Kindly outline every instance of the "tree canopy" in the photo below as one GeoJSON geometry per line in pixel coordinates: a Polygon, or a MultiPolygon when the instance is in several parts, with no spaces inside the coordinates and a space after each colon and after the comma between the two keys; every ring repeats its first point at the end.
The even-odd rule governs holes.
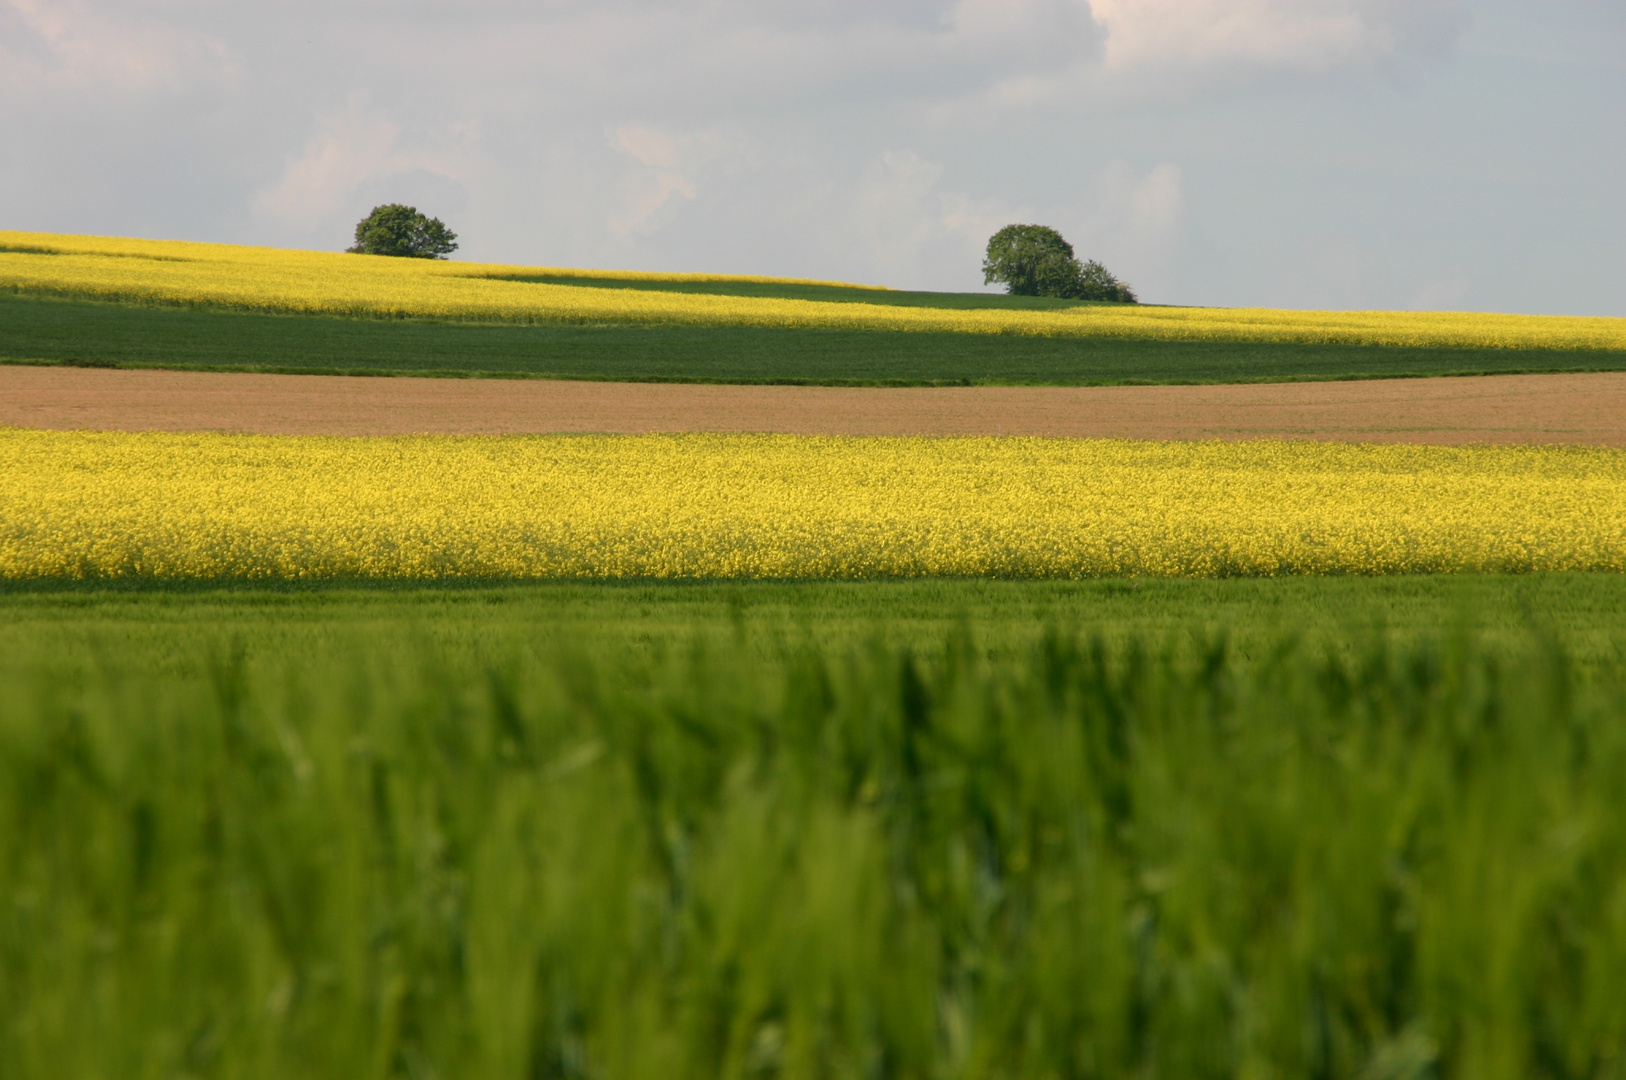
{"type": "Polygon", "coordinates": [[[1010,295],[1039,296],[1070,299],[1102,300],[1130,303],[1137,302],[1130,287],[1116,278],[1096,260],[1080,263],[1073,248],[1056,230],[1041,225],[1013,224],[1000,229],[989,240],[983,266],[985,283],[1004,283],[1010,295]]]}
{"type": "Polygon", "coordinates": [[[413,207],[400,204],[388,204],[375,207],[367,217],[357,224],[355,231],[355,245],[346,250],[351,253],[416,258],[442,258],[457,249],[456,235],[438,219],[428,217],[413,207]]]}

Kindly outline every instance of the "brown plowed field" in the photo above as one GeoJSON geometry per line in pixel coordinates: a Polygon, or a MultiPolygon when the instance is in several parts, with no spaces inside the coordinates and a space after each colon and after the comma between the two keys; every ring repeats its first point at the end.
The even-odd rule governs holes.
{"type": "Polygon", "coordinates": [[[1367,442],[1472,443],[1565,443],[1626,447],[1626,373],[1523,375],[1346,382],[1080,388],[921,388],[893,389],[230,374],[0,366],[0,426],[60,429],[214,431],[290,434],[521,433],[572,432],[767,432],[869,435],[1024,435],[1166,439],[1301,438],[1367,442]]]}

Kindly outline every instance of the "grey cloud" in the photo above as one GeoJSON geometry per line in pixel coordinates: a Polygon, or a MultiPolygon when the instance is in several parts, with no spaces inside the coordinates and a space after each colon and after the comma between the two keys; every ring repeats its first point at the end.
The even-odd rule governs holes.
{"type": "Polygon", "coordinates": [[[819,113],[859,104],[872,109],[894,102],[964,93],[1019,71],[1043,70],[1074,63],[1098,53],[1098,32],[1086,5],[1073,0],[1040,0],[1022,5],[994,0],[965,0],[950,4],[650,4],[623,2],[547,5],[530,17],[507,5],[477,7],[478,16],[460,24],[443,24],[431,40],[412,21],[383,26],[370,17],[372,4],[339,6],[325,33],[348,53],[376,49],[383,57],[371,74],[380,75],[444,66],[443,80],[457,87],[525,87],[533,97],[639,110],[648,115],[705,112],[708,117],[819,113]],[[480,64],[446,61],[447,57],[480,57],[480,64]]]}
{"type": "Polygon", "coordinates": [[[222,82],[236,76],[235,60],[229,47],[217,38],[166,22],[129,5],[84,3],[73,0],[0,0],[0,85],[6,86],[7,104],[48,95],[64,101],[107,100],[147,94],[181,92],[201,81],[222,82]]]}
{"type": "Polygon", "coordinates": [[[1619,3],[1452,0],[306,0],[48,0],[69,21],[57,38],[39,29],[47,0],[0,0],[0,225],[342,248],[356,219],[377,201],[412,201],[458,230],[466,258],[830,276],[907,286],[978,288],[977,248],[1006,219],[1048,220],[1157,300],[1318,305],[1448,303],[1626,312],[1626,299],[1603,272],[1626,246],[1618,200],[1625,140],[1605,138],[1625,96],[1619,67],[1606,62],[1621,20],[1619,3]],[[1538,286],[1485,256],[1497,233],[1540,273],[1538,286]]]}
{"type": "Polygon", "coordinates": [[[1347,82],[1377,73],[1410,75],[1421,65],[1445,59],[1472,22],[1464,0],[1092,0],[1093,9],[1106,32],[1106,61],[1101,82],[1122,95],[1152,91],[1166,97],[1239,89],[1257,85],[1284,87],[1296,80],[1347,82]]]}

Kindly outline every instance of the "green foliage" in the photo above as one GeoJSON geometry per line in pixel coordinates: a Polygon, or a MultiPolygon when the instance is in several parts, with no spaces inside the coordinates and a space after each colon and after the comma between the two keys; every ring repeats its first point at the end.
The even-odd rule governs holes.
{"type": "Polygon", "coordinates": [[[1137,299],[1128,284],[1118,280],[1099,262],[1091,260],[1079,265],[1075,282],[1067,295],[1080,299],[1126,303],[1138,303],[1137,299]]]}
{"type": "Polygon", "coordinates": [[[428,217],[412,207],[396,203],[375,207],[367,217],[357,224],[354,235],[355,245],[346,250],[351,253],[413,258],[442,258],[457,249],[456,236],[438,219],[428,217]]]}
{"type": "Polygon", "coordinates": [[[1077,278],[1077,263],[1072,246],[1056,231],[1045,226],[1016,224],[1003,227],[990,238],[983,265],[985,283],[1004,283],[1010,295],[1064,297],[1077,278]]]}
{"type": "Polygon", "coordinates": [[[1055,230],[1044,226],[1015,224],[1002,228],[989,239],[983,266],[985,283],[1004,283],[1011,295],[1128,303],[1138,302],[1129,286],[1119,281],[1098,262],[1091,260],[1081,264],[1075,256],[1073,247],[1055,230]]]}
{"type": "MultiPolygon", "coordinates": [[[[1242,652],[1215,635],[1149,645],[1032,628],[992,657],[974,628],[916,644],[812,645],[778,631],[592,643],[538,641],[532,619],[489,627],[504,592],[470,591],[472,641],[452,648],[439,621],[337,634],[315,594],[270,594],[259,631],[152,647],[152,661],[120,662],[188,611],[216,626],[225,594],[128,596],[153,608],[125,646],[95,611],[115,599],[48,597],[95,648],[6,650],[0,672],[0,1062],[7,1077],[770,1077],[1438,1076],[1444,1079],[1606,1076],[1626,1035],[1626,845],[1615,825],[1626,812],[1626,686],[1616,665],[1579,675],[1559,648],[1524,634],[1512,645],[1367,642],[1329,655],[1275,634],[1242,652]]],[[[619,589],[631,614],[684,591],[619,589]]],[[[692,589],[727,606],[750,589],[692,589]]],[[[912,586],[977,596],[975,584],[912,586]]]]}
{"type": "MultiPolygon", "coordinates": [[[[504,325],[256,314],[19,297],[0,294],[0,361],[247,370],[376,373],[539,374],[593,378],[757,382],[1070,385],[1133,382],[1223,382],[1542,371],[1626,369],[1626,352],[1516,349],[1442,349],[1055,338],[1041,336],[736,328],[504,325]]],[[[986,294],[963,297],[966,303],[1063,306],[1069,301],[986,294]]]]}

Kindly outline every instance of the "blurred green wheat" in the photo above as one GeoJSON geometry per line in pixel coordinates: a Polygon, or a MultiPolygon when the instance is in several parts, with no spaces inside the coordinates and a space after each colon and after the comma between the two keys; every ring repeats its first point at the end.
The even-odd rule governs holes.
{"type": "Polygon", "coordinates": [[[1557,646],[1372,644],[1343,660],[1286,642],[1243,659],[1223,645],[1140,648],[1052,632],[992,661],[961,634],[923,651],[698,640],[692,647],[578,651],[513,636],[510,663],[455,659],[429,645],[351,645],[295,667],[273,650],[188,645],[152,674],[91,657],[0,663],[0,1076],[31,1077],[605,1077],[1585,1077],[1616,1075],[1626,1062],[1626,683],[1613,668],[1575,674],[1557,646]]]}

